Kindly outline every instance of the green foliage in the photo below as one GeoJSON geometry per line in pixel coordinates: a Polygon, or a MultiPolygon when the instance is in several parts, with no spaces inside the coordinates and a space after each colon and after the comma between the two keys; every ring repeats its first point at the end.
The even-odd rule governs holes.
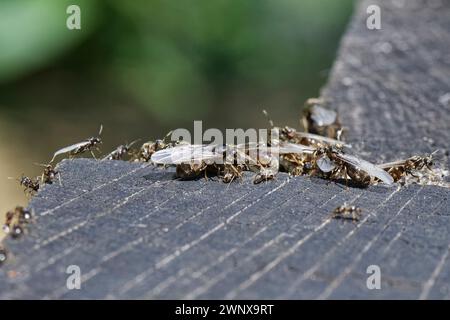
{"type": "Polygon", "coordinates": [[[317,89],[323,81],[320,71],[328,69],[335,53],[338,41],[351,11],[353,0],[303,0],[198,0],[194,1],[180,0],[139,0],[69,1],[80,5],[82,12],[82,31],[69,31],[65,26],[67,1],[37,0],[19,1],[9,0],[0,3],[0,81],[10,81],[40,68],[57,62],[56,58],[69,51],[65,65],[75,61],[77,69],[86,71],[101,70],[98,74],[119,87],[164,122],[183,118],[195,111],[197,115],[204,115],[221,105],[226,105],[234,100],[236,96],[256,104],[261,101],[301,104],[306,94],[317,94],[317,89]],[[88,40],[81,45],[83,38],[88,40]]]}
{"type": "Polygon", "coordinates": [[[94,26],[98,20],[96,8],[96,1],[88,0],[71,1],[67,0],[2,0],[0,4],[0,83],[13,80],[36,70],[55,61],[57,57],[73,48],[84,38],[95,30],[94,26]],[[77,4],[83,8],[83,26],[82,30],[74,32],[68,30],[66,26],[66,8],[71,4],[77,4]]]}

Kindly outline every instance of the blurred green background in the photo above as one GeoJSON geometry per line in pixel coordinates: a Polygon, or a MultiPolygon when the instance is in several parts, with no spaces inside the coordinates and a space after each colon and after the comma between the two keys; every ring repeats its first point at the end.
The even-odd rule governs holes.
{"type": "Polygon", "coordinates": [[[258,128],[268,126],[260,110],[267,109],[276,123],[298,127],[300,108],[308,97],[317,96],[320,88],[325,83],[340,40],[353,9],[353,0],[198,0],[194,1],[172,0],[149,1],[97,0],[0,0],[0,163],[0,213],[26,200],[22,191],[8,176],[38,175],[41,169],[32,164],[48,162],[54,150],[96,134],[101,123],[105,126],[103,152],[108,152],[116,145],[139,138],[146,140],[160,137],[173,128],[192,128],[194,120],[203,120],[203,128],[258,128]],[[81,30],[69,30],[66,26],[67,8],[71,3],[81,7],[81,30]]]}

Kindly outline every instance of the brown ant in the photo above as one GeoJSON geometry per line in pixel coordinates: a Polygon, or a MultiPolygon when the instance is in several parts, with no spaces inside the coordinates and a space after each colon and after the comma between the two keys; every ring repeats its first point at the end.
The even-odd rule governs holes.
{"type": "MultiPolygon", "coordinates": [[[[272,135],[274,130],[277,134],[279,140],[292,143],[299,144],[306,146],[310,146],[318,148],[329,146],[345,147],[352,147],[349,145],[344,143],[343,141],[328,137],[312,133],[298,131],[291,127],[286,126],[281,128],[274,126],[273,121],[269,117],[267,111],[263,110],[263,112],[267,119],[272,130],[271,135],[272,135]]],[[[341,139],[341,133],[337,134],[337,138],[341,139]]],[[[270,137],[272,141],[273,137],[270,137]]]]}
{"type": "Polygon", "coordinates": [[[50,163],[53,162],[56,157],[61,154],[68,153],[69,153],[70,157],[72,158],[77,155],[85,152],[88,151],[90,152],[94,159],[96,159],[95,155],[92,149],[96,148],[98,151],[98,145],[102,143],[102,141],[100,137],[102,133],[103,129],[103,126],[101,125],[99,130],[98,137],[93,137],[89,138],[84,141],[68,146],[56,151],[50,163]]]}
{"type": "Polygon", "coordinates": [[[27,210],[20,206],[18,206],[12,211],[8,211],[6,215],[6,220],[3,226],[3,231],[7,234],[11,234],[12,238],[17,238],[21,236],[24,232],[24,225],[29,223],[32,219],[32,215],[31,211],[27,210]]]}
{"type": "Polygon", "coordinates": [[[136,140],[128,144],[118,146],[117,148],[105,157],[104,156],[103,160],[123,160],[123,159],[126,155],[130,154],[131,147],[139,140],[136,140]]]}
{"type": "Polygon", "coordinates": [[[410,175],[417,178],[414,171],[419,171],[426,167],[430,172],[433,165],[433,156],[437,151],[437,150],[427,156],[413,156],[407,159],[388,163],[377,165],[382,169],[389,173],[396,182],[407,175],[410,175]]]}
{"type": "Polygon", "coordinates": [[[342,219],[355,221],[359,221],[361,217],[361,215],[362,209],[358,207],[354,206],[347,206],[345,203],[344,205],[337,207],[333,212],[331,216],[332,218],[337,219],[342,219]]]}
{"type": "Polygon", "coordinates": [[[355,156],[343,153],[342,148],[331,146],[322,148],[318,148],[313,155],[315,159],[315,167],[319,172],[321,174],[331,179],[336,179],[342,177],[347,181],[348,180],[347,176],[351,178],[354,182],[365,186],[369,185],[373,177],[377,178],[387,184],[391,184],[395,181],[387,172],[371,163],[355,156]]]}
{"type": "Polygon", "coordinates": [[[61,176],[60,172],[55,169],[51,164],[42,164],[36,163],[36,165],[44,167],[44,170],[41,176],[39,177],[41,181],[41,183],[48,184],[52,184],[56,178],[57,176],[61,185],[61,176]]]}
{"type": "Polygon", "coordinates": [[[165,142],[172,133],[172,131],[171,131],[162,139],[158,139],[155,141],[150,141],[143,144],[135,158],[135,161],[148,162],[151,160],[151,156],[156,152],[164,149],[174,144],[170,143],[165,142]]]}
{"type": "Polygon", "coordinates": [[[233,182],[236,178],[242,179],[242,173],[245,169],[245,165],[237,164],[239,165],[229,164],[223,164],[225,165],[219,167],[218,174],[221,178],[224,183],[229,183],[233,182]]]}
{"type": "MultiPolygon", "coordinates": [[[[33,179],[24,175],[22,175],[21,178],[17,179],[16,179],[19,183],[19,185],[24,187],[24,192],[28,195],[32,195],[38,191],[40,187],[39,183],[37,179],[33,179]]],[[[9,179],[14,179],[16,178],[9,177],[9,179]]]]}

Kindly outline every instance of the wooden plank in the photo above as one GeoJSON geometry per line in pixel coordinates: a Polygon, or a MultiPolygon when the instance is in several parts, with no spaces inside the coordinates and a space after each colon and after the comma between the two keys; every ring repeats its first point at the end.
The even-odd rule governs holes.
{"type": "MultiPolygon", "coordinates": [[[[13,255],[0,270],[0,298],[328,298],[449,298],[450,201],[448,189],[434,186],[374,186],[367,189],[349,188],[316,178],[302,177],[292,178],[280,173],[275,181],[253,186],[251,173],[246,175],[243,182],[227,185],[215,180],[179,181],[173,179],[173,171],[125,162],[102,162],[80,159],[60,163],[64,184],[47,186],[30,202],[37,216],[27,235],[17,242],[9,238],[5,244],[13,255]],[[345,202],[363,207],[363,218],[357,224],[329,219],[330,211],[345,202]],[[368,265],[378,265],[381,270],[382,290],[369,290],[366,285],[368,265]],[[81,268],[81,290],[68,290],[66,268],[75,264],[81,268]]],[[[323,93],[338,109],[357,151],[369,159],[382,160],[440,149],[440,163],[448,168],[449,102],[445,97],[450,91],[450,57],[446,45],[450,40],[450,3],[416,1],[364,1],[360,4],[344,39],[330,79],[323,93]],[[366,9],[369,4],[379,4],[382,10],[382,30],[372,31],[365,27],[366,9]]]]}

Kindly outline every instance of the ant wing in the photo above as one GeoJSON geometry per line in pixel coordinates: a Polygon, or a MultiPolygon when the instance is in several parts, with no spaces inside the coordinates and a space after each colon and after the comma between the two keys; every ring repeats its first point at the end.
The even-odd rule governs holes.
{"type": "Polygon", "coordinates": [[[398,160],[400,161],[396,161],[385,163],[379,164],[376,166],[382,169],[386,170],[390,169],[394,167],[404,166],[406,164],[406,160],[398,160]]]}
{"type": "Polygon", "coordinates": [[[67,153],[89,144],[89,141],[82,141],[84,142],[77,143],[63,148],[56,151],[53,156],[52,160],[49,162],[53,162],[53,161],[58,155],[67,153]]]}
{"type": "Polygon", "coordinates": [[[385,183],[389,185],[393,183],[394,181],[391,175],[379,167],[369,162],[351,155],[339,153],[335,155],[341,160],[347,163],[352,165],[357,168],[363,170],[371,176],[375,177],[381,180],[385,183]]]}
{"type": "Polygon", "coordinates": [[[314,105],[310,110],[311,114],[311,119],[319,126],[324,126],[334,124],[337,118],[337,114],[336,111],[328,109],[325,108],[318,105],[314,105]]]}
{"type": "Polygon", "coordinates": [[[223,154],[214,150],[216,146],[208,145],[180,145],[174,147],[161,150],[154,153],[151,158],[152,162],[159,164],[168,165],[172,164],[175,165],[185,163],[189,163],[203,161],[213,161],[218,160],[223,158],[223,154]]]}
{"type": "Polygon", "coordinates": [[[241,144],[236,146],[238,150],[243,150],[251,152],[254,151],[259,151],[262,153],[283,154],[294,153],[303,153],[312,154],[316,149],[316,148],[299,144],[292,143],[281,141],[283,142],[278,141],[279,145],[269,147],[264,143],[251,143],[241,144]]]}
{"type": "Polygon", "coordinates": [[[113,151],[107,155],[102,158],[101,161],[107,160],[113,156],[117,151],[117,149],[113,151]]]}
{"type": "Polygon", "coordinates": [[[235,145],[226,145],[226,162],[234,162],[235,159],[239,164],[251,164],[256,165],[257,163],[258,154],[259,150],[262,145],[258,143],[252,142],[248,142],[250,143],[246,143],[235,145]]]}
{"type": "Polygon", "coordinates": [[[310,133],[302,132],[295,132],[296,137],[300,137],[315,140],[320,142],[324,142],[331,145],[337,146],[339,145],[344,146],[348,148],[351,148],[351,145],[347,144],[342,141],[323,136],[310,133]]]}
{"type": "Polygon", "coordinates": [[[254,165],[258,165],[258,160],[264,159],[268,159],[274,157],[278,157],[280,151],[275,147],[268,147],[265,143],[261,142],[248,142],[250,143],[240,144],[235,146],[239,164],[240,163],[246,163],[254,165]]]}
{"type": "Polygon", "coordinates": [[[321,156],[323,157],[318,158],[316,162],[317,165],[322,172],[326,173],[330,172],[336,168],[336,164],[330,159],[326,156],[321,156]]]}
{"type": "Polygon", "coordinates": [[[282,154],[286,154],[293,153],[297,154],[300,153],[309,154],[313,154],[316,150],[316,148],[310,146],[306,146],[301,144],[297,144],[286,142],[281,142],[279,146],[279,153],[282,154]]]}

